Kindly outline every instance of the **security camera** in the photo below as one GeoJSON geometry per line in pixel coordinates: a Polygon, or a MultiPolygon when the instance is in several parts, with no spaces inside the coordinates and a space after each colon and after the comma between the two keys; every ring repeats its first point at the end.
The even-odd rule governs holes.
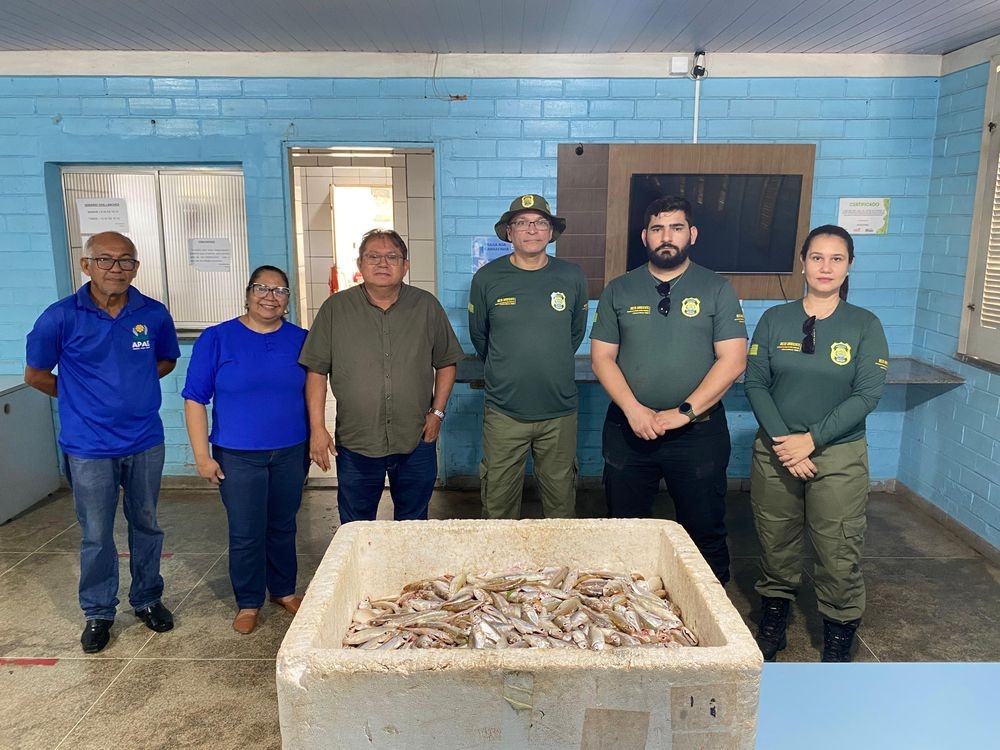
{"type": "Polygon", "coordinates": [[[691,73],[691,77],[696,80],[698,80],[707,76],[707,69],[705,65],[706,59],[706,54],[704,50],[699,50],[695,52],[691,73]]]}

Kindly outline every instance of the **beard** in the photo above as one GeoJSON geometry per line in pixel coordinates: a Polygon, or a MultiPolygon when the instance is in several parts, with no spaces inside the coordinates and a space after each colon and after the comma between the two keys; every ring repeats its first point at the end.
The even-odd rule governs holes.
{"type": "Polygon", "coordinates": [[[679,248],[669,243],[663,243],[654,249],[647,246],[647,255],[648,261],[658,268],[665,270],[669,270],[677,267],[683,264],[689,258],[690,243],[686,243],[684,247],[679,248]],[[672,255],[660,255],[658,252],[666,248],[674,248],[678,251],[672,255]]]}

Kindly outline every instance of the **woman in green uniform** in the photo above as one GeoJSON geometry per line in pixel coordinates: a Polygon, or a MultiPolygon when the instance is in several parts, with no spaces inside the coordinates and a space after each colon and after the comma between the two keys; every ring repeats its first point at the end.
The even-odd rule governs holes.
{"type": "Polygon", "coordinates": [[[801,582],[804,535],[807,531],[815,553],[814,578],[819,610],[824,619],[823,661],[850,661],[854,635],[865,607],[865,588],[860,568],[869,484],[865,420],[882,395],[888,363],[888,348],[882,326],[875,314],[846,302],[848,270],[855,257],[852,236],[840,226],[824,225],[809,232],[801,251],[807,290],[805,298],[766,310],[754,332],[748,358],[744,388],[760,428],[752,450],[751,503],[762,552],[760,577],[755,586],[763,600],[757,642],[768,662],[784,647],[789,606],[801,582]]]}

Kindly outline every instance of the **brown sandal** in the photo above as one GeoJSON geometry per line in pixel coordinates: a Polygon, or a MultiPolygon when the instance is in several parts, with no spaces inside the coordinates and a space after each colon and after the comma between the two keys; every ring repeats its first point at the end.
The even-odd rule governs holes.
{"type": "Polygon", "coordinates": [[[255,630],[257,623],[258,609],[240,609],[233,621],[232,626],[235,631],[241,634],[246,635],[251,633],[255,630]]]}
{"type": "Polygon", "coordinates": [[[280,606],[293,615],[297,613],[301,605],[302,597],[293,594],[282,597],[271,597],[270,601],[280,606]]]}

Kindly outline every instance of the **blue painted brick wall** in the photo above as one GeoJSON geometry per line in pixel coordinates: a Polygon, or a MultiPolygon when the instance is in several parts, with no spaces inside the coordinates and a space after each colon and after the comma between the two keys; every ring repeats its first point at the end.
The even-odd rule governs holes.
{"type": "Polygon", "coordinates": [[[929,386],[914,390],[912,407],[905,412],[897,478],[994,545],[1000,548],[1000,376],[955,360],[962,306],[989,68],[985,64],[950,74],[942,79],[931,168],[928,210],[915,312],[914,355],[960,373],[967,381],[962,387],[944,392],[929,386]]]}
{"type": "MultiPolygon", "coordinates": [[[[437,157],[438,264],[440,297],[467,350],[466,297],[472,274],[469,256],[472,237],[486,234],[516,192],[539,192],[555,198],[557,145],[567,141],[630,142],[689,142],[694,86],[689,80],[527,79],[390,79],[40,78],[0,79],[0,249],[6,272],[0,291],[0,374],[15,374],[24,367],[23,337],[40,310],[69,290],[57,286],[55,268],[65,249],[54,247],[49,225],[63,220],[53,214],[42,176],[45,163],[104,162],[242,163],[246,177],[246,203],[251,262],[292,266],[290,231],[286,224],[288,185],[282,159],[286,145],[432,145],[437,157]],[[447,101],[451,93],[469,97],[463,101],[447,101]]],[[[893,208],[887,237],[860,237],[851,287],[854,298],[884,318],[893,355],[911,353],[921,260],[940,83],[935,78],[709,79],[703,82],[699,136],[703,142],[793,142],[818,144],[811,224],[835,222],[838,196],[888,195],[893,208]]],[[[482,392],[457,387],[444,433],[445,472],[451,476],[477,473],[482,392]]],[[[892,388],[871,420],[873,477],[887,480],[897,475],[904,400],[892,388]]],[[[175,374],[164,381],[164,417],[168,433],[168,474],[192,474],[178,393],[188,351],[175,374]]],[[[598,386],[584,385],[581,392],[580,461],[585,476],[600,474],[600,426],[607,399],[598,386]]],[[[732,476],[748,475],[748,446],[756,427],[739,387],[727,399],[734,440],[732,476]]],[[[747,318],[752,324],[771,302],[747,302],[747,318]]]]}

